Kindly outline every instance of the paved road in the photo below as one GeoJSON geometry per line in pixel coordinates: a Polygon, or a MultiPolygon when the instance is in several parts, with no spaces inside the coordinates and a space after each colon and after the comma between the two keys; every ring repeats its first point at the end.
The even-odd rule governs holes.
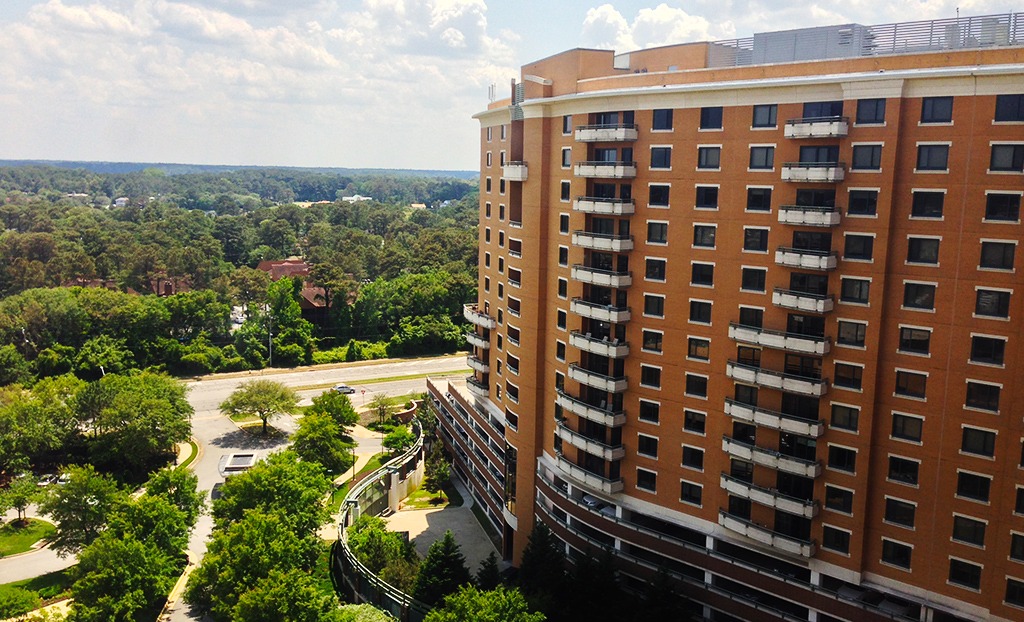
{"type": "MultiPolygon", "coordinates": [[[[369,402],[376,393],[398,396],[426,391],[423,378],[382,382],[360,382],[370,380],[427,374],[438,375],[468,371],[464,354],[399,362],[371,362],[340,366],[327,366],[297,371],[268,371],[208,377],[188,383],[190,390],[187,398],[195,411],[193,419],[193,437],[200,446],[200,454],[191,466],[199,480],[199,487],[208,494],[221,479],[217,467],[221,455],[239,451],[253,451],[262,457],[287,445],[286,437],[266,440],[241,432],[234,423],[219,413],[218,406],[239,384],[254,378],[269,378],[298,389],[304,404],[334,384],[347,383],[358,391],[352,397],[357,408],[369,402]]],[[[45,550],[12,558],[0,559],[0,583],[28,578],[63,568],[75,562],[73,557],[61,559],[50,551],[45,550]]],[[[188,546],[189,558],[197,562],[205,552],[207,540],[213,527],[212,517],[205,513],[199,519],[188,546]]],[[[352,434],[358,444],[357,454],[374,454],[380,451],[380,435],[358,427],[352,434]]],[[[182,622],[201,619],[192,615],[183,604],[178,604],[167,619],[182,622]]],[[[293,432],[297,424],[291,416],[274,419],[272,425],[287,433],[293,432]]]]}

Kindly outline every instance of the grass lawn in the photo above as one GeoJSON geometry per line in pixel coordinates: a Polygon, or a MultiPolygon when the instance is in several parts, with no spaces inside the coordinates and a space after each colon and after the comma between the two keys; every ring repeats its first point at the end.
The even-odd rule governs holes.
{"type": "MultiPolygon", "coordinates": [[[[338,512],[349,489],[349,483],[345,482],[331,497],[327,507],[332,516],[338,512]]],[[[361,475],[379,469],[389,454],[383,453],[373,456],[364,467],[360,469],[357,475],[361,475]]]]}
{"type": "Polygon", "coordinates": [[[447,496],[443,497],[432,493],[428,491],[424,488],[420,488],[411,493],[403,502],[404,509],[426,509],[443,508],[449,505],[454,505],[447,496]]]}
{"type": "Polygon", "coordinates": [[[55,527],[51,523],[37,519],[29,519],[27,526],[22,526],[16,521],[9,522],[0,527],[0,557],[29,551],[34,543],[42,539],[52,537],[55,532],[55,527]]]}
{"type": "Polygon", "coordinates": [[[70,568],[15,582],[0,585],[0,592],[5,588],[19,588],[34,592],[45,602],[53,601],[68,596],[72,582],[69,575],[70,568]]]}
{"type": "Polygon", "coordinates": [[[188,442],[191,448],[191,453],[187,459],[180,465],[176,468],[186,468],[197,458],[199,449],[197,443],[193,440],[189,438],[188,442]]]}
{"type": "Polygon", "coordinates": [[[260,418],[252,415],[246,414],[236,414],[228,416],[231,420],[239,424],[253,422],[261,422],[260,418]]]}

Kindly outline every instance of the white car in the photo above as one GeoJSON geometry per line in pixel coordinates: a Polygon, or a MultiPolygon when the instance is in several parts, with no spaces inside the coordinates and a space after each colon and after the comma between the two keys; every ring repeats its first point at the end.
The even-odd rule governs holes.
{"type": "Polygon", "coordinates": [[[353,394],[357,391],[355,389],[345,384],[339,384],[335,386],[334,385],[333,390],[339,393],[346,394],[353,394]]]}

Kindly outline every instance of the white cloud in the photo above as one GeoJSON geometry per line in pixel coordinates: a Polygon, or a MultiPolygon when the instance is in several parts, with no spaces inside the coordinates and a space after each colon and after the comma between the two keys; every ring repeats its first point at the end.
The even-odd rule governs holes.
{"type": "Polygon", "coordinates": [[[713,28],[710,22],[703,17],[690,14],[680,8],[673,8],[663,2],[654,8],[642,8],[631,22],[609,3],[589,10],[583,24],[583,41],[586,46],[612,49],[621,52],[637,49],[716,38],[722,33],[731,31],[731,22],[724,22],[713,28]]]}

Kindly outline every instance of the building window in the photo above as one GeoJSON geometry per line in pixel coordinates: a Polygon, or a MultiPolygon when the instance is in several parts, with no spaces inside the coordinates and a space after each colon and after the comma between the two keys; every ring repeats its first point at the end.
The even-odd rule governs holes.
{"type": "Polygon", "coordinates": [[[926,387],[927,375],[925,374],[901,370],[897,370],[896,375],[896,379],[895,394],[901,396],[922,399],[926,398],[926,387]]]}
{"type": "Polygon", "coordinates": [[[882,562],[891,565],[910,570],[911,564],[912,547],[887,539],[882,539],[882,562]]]}
{"type": "Polygon", "coordinates": [[[723,125],[723,108],[719,106],[720,107],[705,107],[701,108],[700,119],[700,129],[722,129],[723,125]]]}
{"type": "Polygon", "coordinates": [[[710,324],[711,322],[711,317],[712,303],[708,301],[702,301],[690,300],[690,307],[689,320],[692,322],[710,324]]]}
{"type": "Polygon", "coordinates": [[[859,304],[869,304],[869,299],[870,281],[863,279],[847,278],[841,278],[840,301],[843,302],[859,304]]]}
{"type": "Polygon", "coordinates": [[[670,186],[666,185],[651,185],[649,188],[649,194],[648,205],[658,207],[668,207],[669,205],[670,186]]]}
{"type": "Polygon", "coordinates": [[[700,506],[702,502],[702,488],[700,485],[681,480],[681,486],[680,499],[682,502],[700,506]]]}
{"type": "Polygon", "coordinates": [[[661,222],[649,221],[647,224],[647,244],[667,244],[667,232],[668,222],[661,222]]]}
{"type": "Polygon", "coordinates": [[[690,432],[703,435],[705,433],[706,421],[706,415],[703,413],[686,409],[688,410],[684,410],[684,430],[690,432]]]}
{"type": "Polygon", "coordinates": [[[653,111],[652,130],[659,131],[673,130],[673,109],[657,109],[653,111]]]}
{"type": "Polygon", "coordinates": [[[657,475],[655,472],[637,468],[637,474],[636,487],[639,489],[651,492],[656,492],[656,483],[657,475]]]}
{"type": "Polygon", "coordinates": [[[922,101],[922,106],[921,123],[948,123],[952,122],[953,96],[942,96],[940,97],[925,97],[922,101]]]}
{"type": "Polygon", "coordinates": [[[777,104],[768,104],[766,105],[753,105],[752,126],[755,128],[773,128],[777,126],[777,104]]]}
{"type": "Polygon", "coordinates": [[[651,423],[659,423],[660,417],[660,403],[643,400],[639,400],[639,406],[638,417],[640,421],[651,423]]]}
{"type": "Polygon", "coordinates": [[[710,341],[704,338],[692,337],[688,337],[688,344],[687,357],[693,359],[705,361],[709,360],[710,341]]]}
{"type": "Polygon", "coordinates": [[[884,520],[886,522],[906,527],[913,528],[915,523],[916,505],[911,503],[900,500],[886,497],[884,520]]]}
{"type": "Polygon", "coordinates": [[[965,405],[971,408],[995,412],[999,412],[999,402],[1001,389],[999,385],[971,381],[967,381],[965,405]]]}
{"type": "Polygon", "coordinates": [[[968,427],[964,427],[962,431],[962,441],[961,452],[988,457],[994,457],[996,436],[995,432],[968,427]]]}
{"type": "Polygon", "coordinates": [[[945,193],[940,191],[913,191],[911,217],[918,218],[942,218],[945,193]]]}
{"type": "Polygon", "coordinates": [[[716,146],[717,147],[698,147],[698,169],[720,169],[720,162],[721,148],[716,146]]]}
{"type": "Polygon", "coordinates": [[[938,145],[936,144],[918,145],[917,163],[916,170],[929,171],[948,171],[948,161],[949,145],[944,144],[938,145]]]}
{"type": "Polygon", "coordinates": [[[861,390],[863,377],[863,366],[841,363],[835,363],[835,374],[833,382],[835,386],[857,390],[861,390]]]}
{"type": "Polygon", "coordinates": [[[658,438],[642,434],[638,434],[637,453],[652,458],[657,458],[658,454],[658,438]]]}
{"type": "Polygon", "coordinates": [[[563,310],[558,310],[556,315],[557,327],[564,330],[566,327],[566,312],[563,310]]]}
{"type": "Polygon", "coordinates": [[[1000,144],[991,146],[990,170],[1002,172],[1024,172],[1024,144],[1000,144]]]}
{"type": "Polygon", "coordinates": [[[562,134],[565,135],[571,134],[573,129],[572,122],[572,115],[564,115],[562,121],[562,134]]]}
{"type": "Polygon", "coordinates": [[[685,376],[685,394],[690,396],[701,397],[707,397],[707,393],[708,377],[687,373],[685,376]]]}
{"type": "Polygon", "coordinates": [[[844,259],[849,260],[868,261],[872,260],[873,254],[873,247],[874,237],[867,235],[848,234],[845,236],[844,251],[844,259]]]}
{"type": "Polygon", "coordinates": [[[970,358],[971,362],[983,364],[998,365],[1002,366],[1004,362],[1006,340],[1002,338],[978,336],[972,336],[972,344],[970,358]]]}
{"type": "Polygon", "coordinates": [[[744,227],[744,233],[743,250],[755,252],[767,252],[768,248],[768,229],[754,228],[744,227]]]}
{"type": "Polygon", "coordinates": [[[490,193],[492,190],[492,178],[488,176],[485,180],[485,192],[490,193]]]}
{"type": "Polygon", "coordinates": [[[713,286],[714,282],[714,264],[694,263],[691,266],[691,285],[702,286],[713,286]]]}
{"type": "Polygon", "coordinates": [[[741,306],[739,310],[739,323],[744,326],[759,328],[763,327],[763,309],[751,307],[743,307],[741,306]]]}
{"type": "Polygon", "coordinates": [[[852,449],[829,445],[828,458],[828,468],[851,473],[855,472],[857,452],[852,449]]]}
{"type": "Polygon", "coordinates": [[[702,471],[704,467],[704,454],[703,450],[693,447],[687,446],[683,446],[682,453],[682,466],[702,471]]]}
{"type": "Polygon", "coordinates": [[[571,148],[563,148],[561,151],[561,166],[563,169],[571,167],[571,148]]]}
{"type": "Polygon", "coordinates": [[[1016,533],[1012,533],[1011,536],[1011,544],[1009,557],[1016,561],[1024,561],[1024,535],[1016,533]]]}
{"type": "Polygon", "coordinates": [[[643,350],[662,353],[663,338],[663,334],[660,332],[648,330],[643,330],[642,335],[642,346],[643,350]]]}
{"type": "Polygon", "coordinates": [[[657,259],[647,258],[645,264],[645,278],[648,280],[664,281],[666,277],[666,261],[662,259],[657,259]]]}
{"type": "Polygon", "coordinates": [[[877,214],[877,202],[878,192],[874,190],[851,190],[849,193],[849,205],[847,211],[848,215],[853,215],[872,216],[877,214]]]}
{"type": "Polygon", "coordinates": [[[903,307],[913,309],[934,310],[936,286],[932,284],[909,282],[905,282],[904,286],[903,307]]]}
{"type": "Polygon", "coordinates": [[[829,485],[825,486],[825,506],[829,509],[849,514],[853,513],[853,492],[849,490],[829,485]]]}
{"type": "Polygon", "coordinates": [[[558,262],[560,266],[568,266],[568,256],[569,248],[561,246],[558,249],[558,262]]]}
{"type": "Polygon", "coordinates": [[[651,147],[651,160],[650,169],[671,169],[671,155],[672,151],[671,147],[651,147]]]}
{"type": "Polygon", "coordinates": [[[504,195],[506,190],[506,179],[504,178],[500,178],[499,181],[499,194],[500,194],[504,195]]]}
{"type": "Polygon", "coordinates": [[[832,428],[857,432],[859,421],[859,408],[851,406],[836,404],[832,404],[831,409],[830,428],[832,428]]]}
{"type": "Polygon", "coordinates": [[[562,181],[560,184],[560,200],[563,202],[569,202],[571,195],[571,187],[570,182],[566,181],[562,181]]]}
{"type": "Polygon", "coordinates": [[[560,233],[569,233],[569,214],[559,214],[559,229],[560,233]]]}
{"type": "Polygon", "coordinates": [[[1024,607],[1024,581],[1019,580],[1008,577],[1005,598],[1006,603],[1020,607],[1024,607]]]}
{"type": "Polygon", "coordinates": [[[644,294],[644,315],[655,317],[664,317],[664,296],[649,294],[644,294]]]}
{"type": "Polygon", "coordinates": [[[881,170],[881,159],[882,145],[856,145],[853,147],[852,170],[881,170]]]}
{"type": "Polygon", "coordinates": [[[741,290],[760,292],[766,292],[766,278],[767,270],[762,268],[742,268],[741,285],[741,290]]]}
{"type": "Polygon", "coordinates": [[[566,355],[566,344],[560,341],[556,341],[556,359],[560,361],[565,361],[566,355]]]}
{"type": "MultiPolygon", "coordinates": [[[[832,527],[824,524],[822,534],[822,547],[842,554],[849,554],[851,535],[848,531],[832,527]]],[[[819,620],[822,614],[819,614],[819,620]]]]}
{"type": "Polygon", "coordinates": [[[641,377],[640,381],[641,385],[652,388],[661,388],[661,369],[656,367],[645,365],[641,365],[641,377]]]}
{"type": "Polygon", "coordinates": [[[906,415],[893,412],[892,417],[891,437],[897,439],[920,443],[922,439],[923,425],[924,419],[920,417],[906,415]]]}
{"type": "Polygon", "coordinates": [[[698,209],[718,209],[718,200],[719,188],[716,186],[696,186],[696,192],[695,207],[698,209]]]}
{"type": "Polygon", "coordinates": [[[749,211],[770,211],[771,205],[772,188],[747,188],[747,200],[746,209],[749,211]]]}
{"type": "Polygon", "coordinates": [[[492,132],[493,128],[491,127],[487,127],[486,130],[486,141],[491,143],[492,139],[492,132]]]}
{"type": "Polygon", "coordinates": [[[713,225],[694,225],[693,246],[707,248],[715,248],[716,227],[713,225]]]}
{"type": "Polygon", "coordinates": [[[977,289],[975,314],[980,316],[1004,318],[1009,318],[1009,311],[1010,291],[977,289]]]}
{"type": "Polygon", "coordinates": [[[750,148],[749,169],[771,170],[774,166],[774,146],[752,146],[750,148]]]}
{"type": "Polygon", "coordinates": [[[918,483],[919,463],[915,461],[893,456],[889,457],[888,479],[897,482],[916,486],[918,483]]]}
{"type": "Polygon", "coordinates": [[[1008,242],[982,241],[981,248],[980,268],[1004,270],[1012,270],[1014,266],[1015,252],[1016,244],[1008,242]]]}
{"type": "Polygon", "coordinates": [[[1020,212],[1021,194],[988,193],[986,197],[986,208],[984,220],[989,221],[1019,222],[1020,218],[1020,212]]]}
{"type": "Polygon", "coordinates": [[[898,349],[902,352],[928,355],[930,350],[930,339],[931,331],[927,329],[908,327],[900,327],[898,349]]]}
{"type": "Polygon", "coordinates": [[[999,122],[1024,122],[1024,94],[1007,94],[1005,95],[997,95],[995,108],[994,121],[999,122]]]}
{"type": "Polygon", "coordinates": [[[857,107],[855,120],[856,124],[883,124],[885,121],[885,115],[886,99],[862,99],[857,101],[857,107]]]}
{"type": "Polygon", "coordinates": [[[1020,487],[1016,487],[1016,494],[1014,512],[1016,514],[1024,514],[1024,488],[1020,487]]]}
{"type": "Polygon", "coordinates": [[[991,478],[986,476],[960,471],[958,471],[957,486],[956,496],[983,502],[988,502],[990,494],[991,482],[991,478]]]}
{"type": "Polygon", "coordinates": [[[949,582],[964,587],[974,590],[980,589],[982,566],[967,562],[959,559],[951,558],[949,570],[949,582]]]}
{"type": "Polygon", "coordinates": [[[936,238],[931,238],[909,237],[908,242],[907,263],[913,263],[933,265],[938,265],[939,253],[940,239],[936,238]]]}

